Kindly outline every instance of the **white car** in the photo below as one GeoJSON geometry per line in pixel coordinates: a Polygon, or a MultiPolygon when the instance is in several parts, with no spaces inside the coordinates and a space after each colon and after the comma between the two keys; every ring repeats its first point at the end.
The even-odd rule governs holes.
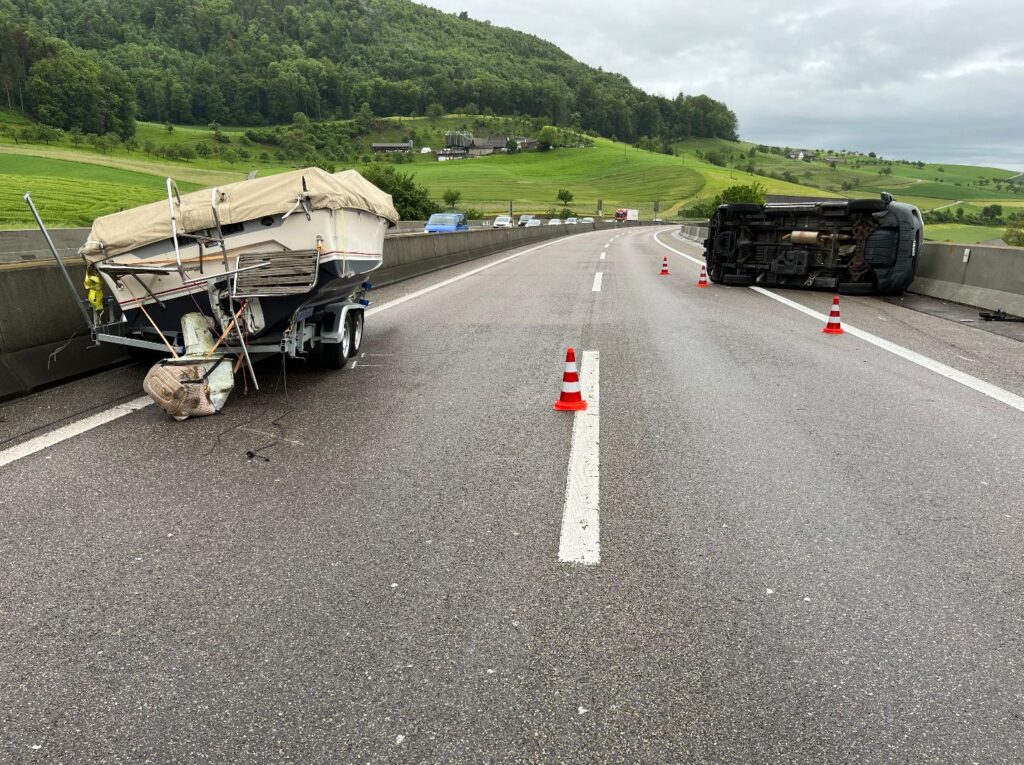
{"type": "Polygon", "coordinates": [[[593,217],[584,217],[581,221],[581,223],[587,224],[588,223],[592,224],[595,222],[593,217]]]}
{"type": "Polygon", "coordinates": [[[552,219],[550,219],[548,223],[549,226],[554,225],[562,225],[563,223],[560,219],[556,218],[552,219]]]}
{"type": "Polygon", "coordinates": [[[575,217],[568,217],[565,221],[565,223],[571,225],[575,225],[579,223],[579,219],[575,217]]]}
{"type": "Polygon", "coordinates": [[[514,227],[513,221],[511,217],[506,215],[502,215],[495,218],[492,224],[492,228],[510,228],[514,227]]]}
{"type": "Polygon", "coordinates": [[[535,218],[530,218],[524,223],[524,227],[538,227],[542,225],[542,220],[535,218]]]}

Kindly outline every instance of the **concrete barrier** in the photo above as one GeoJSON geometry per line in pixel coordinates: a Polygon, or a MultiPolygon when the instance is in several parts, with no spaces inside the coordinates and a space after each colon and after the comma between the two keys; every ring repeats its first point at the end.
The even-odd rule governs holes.
{"type": "Polygon", "coordinates": [[[999,309],[1018,316],[1024,316],[1024,248],[984,245],[956,245],[933,242],[927,242],[922,246],[914,282],[908,291],[980,308],[999,309]]]}
{"type": "MultiPolygon", "coordinates": [[[[45,249],[45,242],[40,232],[2,232],[17,235],[0,237],[0,246],[35,247],[47,259],[26,259],[22,262],[0,264],[0,400],[66,379],[86,374],[128,360],[123,347],[115,345],[92,346],[81,316],[56,264],[45,249]],[[63,346],[63,350],[51,360],[51,354],[63,346]]],[[[385,240],[383,266],[371,275],[374,285],[382,286],[504,250],[565,236],[594,230],[594,223],[572,226],[547,226],[507,229],[489,229],[451,234],[410,234],[390,236],[385,240]]],[[[87,234],[87,229],[51,230],[56,246],[64,252],[75,252],[87,234]]],[[[84,267],[78,256],[64,258],[74,283],[81,286],[84,277],[84,267]]]]}

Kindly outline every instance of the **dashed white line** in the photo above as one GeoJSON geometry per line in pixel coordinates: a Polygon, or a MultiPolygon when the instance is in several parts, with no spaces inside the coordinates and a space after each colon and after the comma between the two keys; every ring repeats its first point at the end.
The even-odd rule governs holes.
{"type": "Polygon", "coordinates": [[[606,258],[606,256],[604,252],[601,252],[599,258],[601,260],[605,260],[606,258]]]}
{"type": "Polygon", "coordinates": [[[594,278],[592,290],[593,292],[597,292],[601,291],[603,275],[603,272],[597,272],[594,278]]]}
{"type": "Polygon", "coordinates": [[[140,409],[150,406],[154,402],[147,396],[143,396],[115,406],[17,445],[0,451],[0,467],[4,466],[36,453],[56,444],[86,432],[106,423],[120,418],[140,409]]]}
{"type": "Polygon", "coordinates": [[[593,565],[600,563],[599,506],[599,351],[583,351],[580,373],[581,392],[588,405],[587,410],[575,412],[558,554],[559,562],[593,565]]]}
{"type": "Polygon", "coordinates": [[[531,252],[565,241],[567,237],[561,237],[499,259],[490,263],[467,272],[413,292],[386,303],[369,308],[365,312],[365,316],[369,317],[375,314],[395,307],[409,301],[482,272],[531,252]]]}
{"type": "MultiPolygon", "coordinates": [[[[1024,398],[1011,392],[897,344],[843,322],[843,327],[847,333],[922,367],[1020,411],[1024,412],[1024,398]]],[[[750,285],[750,289],[794,309],[823,322],[827,322],[828,316],[764,288],[750,285]]],[[[660,241],[656,233],[653,239],[661,246],[699,265],[703,265],[703,261],[682,252],[660,241]]]]}

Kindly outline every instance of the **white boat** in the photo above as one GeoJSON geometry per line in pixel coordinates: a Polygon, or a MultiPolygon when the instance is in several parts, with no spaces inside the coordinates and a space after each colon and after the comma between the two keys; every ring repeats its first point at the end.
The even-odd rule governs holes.
{"type": "MultiPolygon", "coordinates": [[[[168,200],[96,218],[85,245],[79,251],[86,263],[93,338],[98,342],[122,343],[131,350],[164,351],[173,358],[169,363],[187,367],[204,382],[227,357],[237,357],[236,371],[243,361],[258,388],[251,357],[280,352],[296,358],[316,351],[327,367],[341,368],[361,344],[368,275],[382,264],[385,232],[400,219],[390,197],[353,170],[332,174],[318,168],[308,168],[180,195],[172,179],[167,179],[168,200]]],[[[42,229],[47,233],[29,196],[25,196],[42,229]]]]}

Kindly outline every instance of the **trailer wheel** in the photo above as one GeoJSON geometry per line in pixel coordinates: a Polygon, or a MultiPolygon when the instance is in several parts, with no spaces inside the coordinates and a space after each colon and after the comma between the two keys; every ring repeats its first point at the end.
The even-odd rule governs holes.
{"type": "Polygon", "coordinates": [[[326,368],[339,370],[345,367],[351,354],[351,337],[350,324],[346,331],[341,333],[341,341],[337,343],[321,343],[320,348],[320,358],[321,362],[326,368]]]}
{"type": "Polygon", "coordinates": [[[358,354],[360,348],[364,325],[364,315],[361,309],[356,311],[350,311],[348,315],[350,340],[349,358],[354,357],[358,354]]]}

